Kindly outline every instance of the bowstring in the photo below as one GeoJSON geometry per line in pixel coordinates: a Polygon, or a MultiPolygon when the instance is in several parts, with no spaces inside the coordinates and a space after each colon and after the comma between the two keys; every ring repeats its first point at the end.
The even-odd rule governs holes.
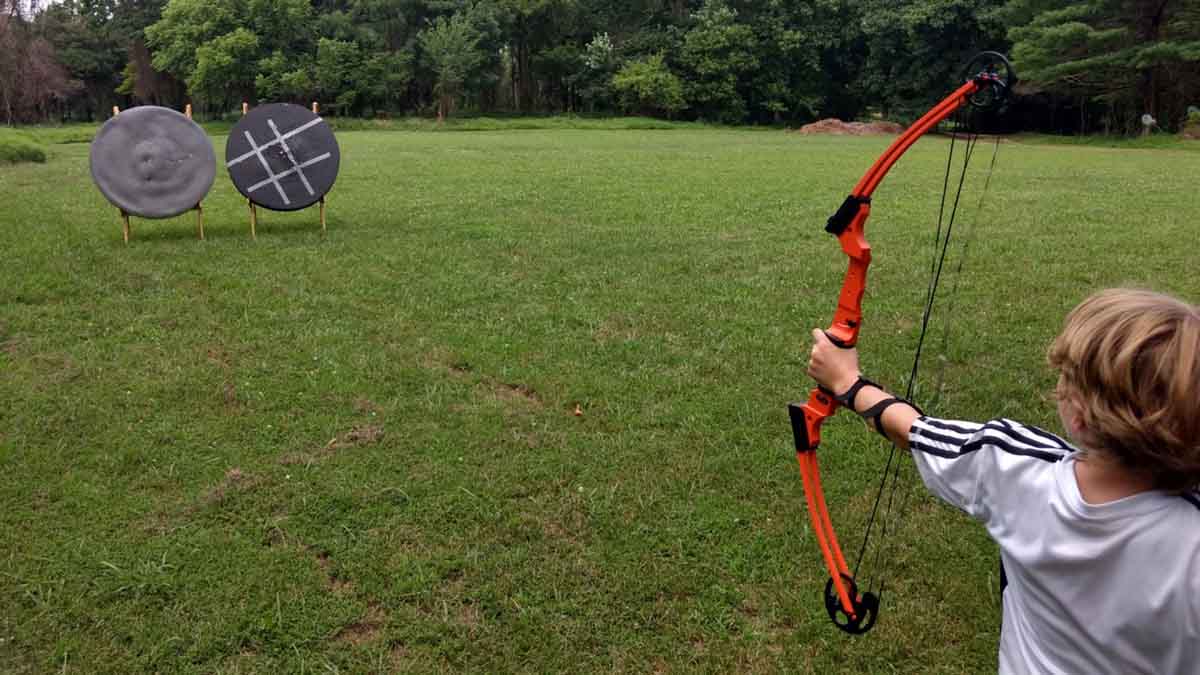
{"type": "MultiPolygon", "coordinates": [[[[978,228],[976,226],[979,214],[983,213],[984,201],[989,191],[991,179],[994,171],[1001,138],[996,134],[994,141],[993,152],[985,178],[984,185],[975,208],[975,218],[969,222],[958,258],[957,266],[953,273],[953,285],[947,297],[946,316],[955,317],[954,309],[958,298],[958,292],[965,260],[978,228]]],[[[945,382],[945,375],[948,358],[951,329],[954,324],[946,321],[942,331],[939,366],[934,381],[933,396],[928,406],[933,409],[941,403],[945,382]]]]}
{"type": "MultiPolygon", "coordinates": [[[[964,126],[964,115],[961,109],[956,115],[952,131],[930,261],[930,279],[927,287],[922,320],[913,362],[906,386],[905,399],[912,400],[915,393],[921,355],[950,244],[968,168],[978,141],[978,132],[967,131],[956,192],[947,218],[946,205],[955,149],[960,127],[964,126]]],[[[853,571],[853,577],[857,579],[884,493],[888,492],[884,513],[880,520],[880,542],[876,547],[871,566],[873,570],[883,570],[880,561],[891,543],[886,535],[898,529],[910,491],[899,492],[902,463],[897,458],[898,446],[892,442],[853,571]],[[900,493],[900,506],[896,508],[896,497],[900,493]]],[[[957,294],[965,257],[975,231],[973,218],[968,224],[968,229],[953,273],[955,278],[950,293],[949,302],[952,309],[957,294]]],[[[983,189],[977,207],[977,213],[981,211],[998,154],[999,140],[998,136],[983,189]]],[[[887,577],[880,571],[874,574],[880,579],[877,597],[882,601],[887,577]]],[[[942,350],[947,349],[949,330],[948,326],[943,332],[942,350]]],[[[943,359],[938,378],[939,390],[945,363],[943,359]]],[[[864,588],[872,588],[873,582],[864,588]]]]}

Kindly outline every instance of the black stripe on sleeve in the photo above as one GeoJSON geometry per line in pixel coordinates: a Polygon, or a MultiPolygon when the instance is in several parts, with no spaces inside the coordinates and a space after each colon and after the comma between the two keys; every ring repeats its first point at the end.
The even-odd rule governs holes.
{"type": "Polygon", "coordinates": [[[1180,496],[1187,501],[1199,510],[1200,510],[1200,497],[1195,493],[1185,493],[1180,496]]]}
{"type": "Polygon", "coordinates": [[[1058,436],[1036,427],[1028,426],[1012,420],[1005,419],[996,420],[1016,435],[1024,435],[1028,434],[1028,442],[1032,444],[1044,444],[1040,441],[1047,441],[1055,447],[1067,451],[1073,451],[1073,449],[1065,440],[1058,436]]]}
{"type": "MultiPolygon", "coordinates": [[[[1060,461],[1065,454],[1046,447],[1041,443],[1030,443],[1028,438],[1023,438],[998,421],[988,423],[964,442],[963,438],[935,432],[927,428],[918,427],[917,432],[910,440],[910,447],[930,455],[951,459],[989,447],[1014,455],[1031,457],[1050,462],[1060,461]],[[956,447],[952,451],[933,444],[938,443],[956,447]],[[1024,445],[1033,445],[1036,447],[1021,447],[1024,445]]],[[[924,419],[926,425],[931,426],[928,419],[924,419]]]]}
{"type": "Polygon", "coordinates": [[[984,425],[977,423],[936,419],[936,418],[925,417],[921,421],[930,426],[940,429],[966,434],[973,434],[982,429],[984,425]]]}

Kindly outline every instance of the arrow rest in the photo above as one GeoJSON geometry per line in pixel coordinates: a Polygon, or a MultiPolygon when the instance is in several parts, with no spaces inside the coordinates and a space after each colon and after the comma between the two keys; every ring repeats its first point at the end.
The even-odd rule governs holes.
{"type": "Polygon", "coordinates": [[[824,593],[824,599],[827,612],[832,622],[842,631],[856,635],[866,633],[874,626],[878,614],[879,604],[879,599],[874,593],[866,592],[860,596],[854,578],[844,573],[841,577],[846,586],[850,597],[854,616],[847,614],[842,605],[834,586],[834,581],[831,577],[827,582],[824,593]]]}

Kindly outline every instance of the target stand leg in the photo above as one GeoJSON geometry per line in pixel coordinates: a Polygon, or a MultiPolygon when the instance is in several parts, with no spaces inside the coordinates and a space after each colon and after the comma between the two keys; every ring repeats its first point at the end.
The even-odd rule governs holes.
{"type": "Polygon", "coordinates": [[[203,219],[203,212],[202,205],[198,203],[195,208],[197,215],[197,223],[199,239],[203,241],[205,239],[203,219]]]}
{"type": "Polygon", "coordinates": [[[327,230],[326,225],[326,204],[325,199],[326,198],[322,197],[319,202],[320,221],[322,230],[322,235],[324,236],[327,230]]]}
{"type": "Polygon", "coordinates": [[[123,228],[123,240],[125,245],[128,245],[130,234],[130,223],[129,214],[122,210],[120,212],[123,228]]]}
{"type": "Polygon", "coordinates": [[[252,239],[256,239],[256,234],[257,214],[255,205],[252,200],[248,200],[248,204],[250,213],[250,220],[252,239]]]}

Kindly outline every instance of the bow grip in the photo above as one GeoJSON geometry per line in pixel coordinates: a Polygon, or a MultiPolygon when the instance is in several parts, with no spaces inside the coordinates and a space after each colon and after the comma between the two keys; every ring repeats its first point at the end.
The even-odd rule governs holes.
{"type": "Polygon", "coordinates": [[[842,326],[835,324],[828,329],[823,331],[825,336],[837,347],[843,349],[850,349],[856,347],[857,337],[857,330],[849,326],[842,326]]]}
{"type": "Polygon", "coordinates": [[[794,437],[797,453],[815,451],[820,443],[820,430],[824,420],[835,413],[840,404],[835,400],[832,393],[822,387],[818,387],[811,390],[808,401],[802,405],[791,403],[787,404],[794,437]]]}

